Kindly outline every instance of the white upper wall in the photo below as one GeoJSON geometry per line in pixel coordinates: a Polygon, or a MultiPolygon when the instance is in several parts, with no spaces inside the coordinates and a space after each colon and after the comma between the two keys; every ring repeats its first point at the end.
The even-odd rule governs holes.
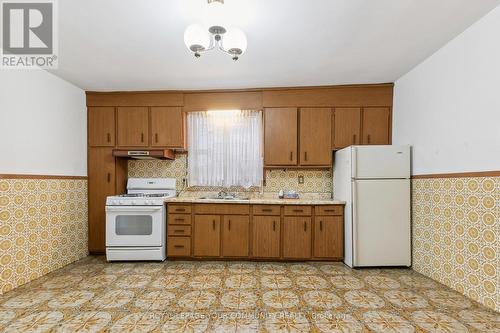
{"type": "Polygon", "coordinates": [[[424,174],[500,170],[500,5],[411,71],[395,82],[393,117],[393,144],[411,144],[413,148],[413,175],[424,174]]]}
{"type": "Polygon", "coordinates": [[[26,174],[87,176],[86,157],[86,107],[85,94],[83,90],[45,71],[39,70],[2,70],[0,74],[0,174],[26,174]]]}

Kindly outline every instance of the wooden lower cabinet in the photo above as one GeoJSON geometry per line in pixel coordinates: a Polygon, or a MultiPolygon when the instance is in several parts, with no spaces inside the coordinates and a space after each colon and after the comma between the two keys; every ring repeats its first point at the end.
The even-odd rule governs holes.
{"type": "Polygon", "coordinates": [[[194,219],[193,250],[194,256],[203,257],[216,257],[220,256],[220,216],[216,215],[195,215],[194,219]]]}
{"type": "Polygon", "coordinates": [[[253,247],[252,256],[259,258],[280,258],[280,216],[253,216],[253,247]]]}
{"type": "Polygon", "coordinates": [[[314,236],[313,257],[318,258],[343,258],[343,216],[316,216],[314,223],[314,236]]]}
{"type": "Polygon", "coordinates": [[[167,251],[170,257],[189,257],[191,254],[191,238],[189,237],[168,237],[167,246],[167,251]]]}
{"type": "Polygon", "coordinates": [[[249,216],[227,215],[223,217],[222,242],[222,256],[227,257],[249,257],[249,238],[250,234],[249,225],[249,216]]]}
{"type": "Polygon", "coordinates": [[[116,191],[115,166],[115,159],[112,155],[112,148],[90,148],[88,151],[88,195],[89,199],[88,208],[88,247],[90,252],[95,253],[105,253],[105,222],[106,218],[105,209],[106,197],[114,195],[116,191]]]}
{"type": "Polygon", "coordinates": [[[281,260],[341,260],[343,256],[343,215],[344,207],[340,205],[325,205],[321,206],[299,205],[257,205],[225,204],[200,204],[170,203],[168,207],[168,222],[167,257],[224,258],[247,258],[281,260]]]}
{"type": "Polygon", "coordinates": [[[311,217],[284,217],[283,226],[283,257],[293,259],[307,259],[311,257],[311,243],[312,239],[311,235],[311,217]]]}

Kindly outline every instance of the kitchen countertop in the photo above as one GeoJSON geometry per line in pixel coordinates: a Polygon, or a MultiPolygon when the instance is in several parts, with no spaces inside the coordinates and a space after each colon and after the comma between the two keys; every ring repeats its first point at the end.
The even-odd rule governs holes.
{"type": "Polygon", "coordinates": [[[253,198],[246,200],[240,200],[236,199],[232,200],[210,199],[204,199],[192,197],[177,197],[173,198],[169,198],[164,201],[167,203],[211,203],[234,204],[263,204],[286,205],[344,205],[346,202],[332,199],[289,199],[267,198],[253,198]]]}

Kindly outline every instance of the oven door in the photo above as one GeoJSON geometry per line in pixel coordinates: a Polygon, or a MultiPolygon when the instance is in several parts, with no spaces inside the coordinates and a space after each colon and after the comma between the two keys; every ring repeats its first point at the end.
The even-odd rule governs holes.
{"type": "Polygon", "coordinates": [[[162,241],[164,238],[165,229],[164,206],[106,206],[106,246],[111,247],[116,246],[120,247],[131,246],[149,246],[154,247],[163,246],[162,241]]]}

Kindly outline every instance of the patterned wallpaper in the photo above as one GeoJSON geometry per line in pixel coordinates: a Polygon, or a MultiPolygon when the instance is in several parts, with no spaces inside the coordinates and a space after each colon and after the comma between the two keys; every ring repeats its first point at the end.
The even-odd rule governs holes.
{"type": "MultiPolygon", "coordinates": [[[[330,196],[332,191],[332,175],[330,170],[287,170],[278,169],[274,170],[266,170],[266,184],[263,191],[268,193],[277,192],[281,189],[288,190],[294,190],[300,193],[321,193],[330,196]],[[298,184],[298,175],[304,175],[304,184],[298,184]]],[[[182,180],[187,174],[187,154],[178,154],[175,160],[170,161],[166,160],[133,160],[129,161],[128,170],[128,177],[165,177],[176,178],[178,191],[182,190],[182,180]]],[[[193,190],[198,191],[204,189],[199,187],[193,190]]],[[[213,191],[215,188],[206,188],[206,190],[213,191]]]]}
{"type": "Polygon", "coordinates": [[[8,291],[88,255],[87,246],[87,180],[59,179],[0,179],[0,294],[8,291]]]}
{"type": "Polygon", "coordinates": [[[413,180],[413,269],[442,283],[491,308],[500,312],[500,177],[482,177],[480,178],[457,178],[417,179],[413,180]]]}

